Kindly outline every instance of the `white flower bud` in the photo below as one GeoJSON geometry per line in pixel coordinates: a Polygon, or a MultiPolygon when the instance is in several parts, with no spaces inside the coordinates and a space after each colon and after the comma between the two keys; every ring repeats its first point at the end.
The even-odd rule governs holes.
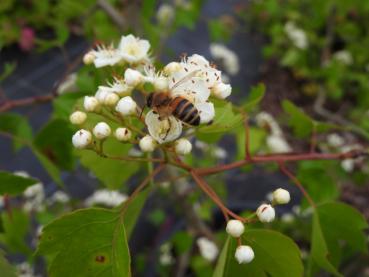
{"type": "Polygon", "coordinates": [[[212,92],[214,96],[220,99],[224,99],[228,97],[231,93],[232,92],[232,88],[231,85],[223,83],[218,83],[212,88],[212,92]]]}
{"type": "Polygon", "coordinates": [[[139,142],[139,146],[142,151],[145,152],[152,152],[154,151],[156,146],[156,142],[150,135],[146,135],[146,136],[142,138],[139,142]]]}
{"type": "Polygon", "coordinates": [[[126,96],[126,97],[121,98],[117,104],[116,108],[115,108],[117,112],[124,116],[129,115],[136,113],[137,104],[136,103],[130,96],[126,96]]]}
{"type": "Polygon", "coordinates": [[[278,204],[285,204],[289,203],[290,199],[290,194],[287,190],[280,188],[278,188],[278,189],[274,191],[272,195],[272,199],[273,203],[278,204]]]}
{"type": "Polygon", "coordinates": [[[75,148],[81,149],[84,148],[89,145],[92,141],[92,136],[90,132],[86,130],[82,129],[81,129],[74,134],[72,138],[72,142],[75,148]]]}
{"type": "Polygon", "coordinates": [[[83,60],[84,64],[88,65],[93,63],[95,59],[95,56],[93,51],[91,51],[87,52],[83,57],[83,60]]]}
{"type": "Polygon", "coordinates": [[[111,133],[111,130],[108,124],[104,122],[100,122],[94,127],[93,132],[93,133],[97,139],[104,139],[108,137],[111,133]]]}
{"type": "Polygon", "coordinates": [[[99,86],[98,90],[95,95],[96,98],[100,104],[104,104],[105,103],[105,99],[108,94],[110,93],[112,93],[105,89],[107,88],[103,86],[99,86]]]}
{"type": "Polygon", "coordinates": [[[109,93],[105,96],[104,103],[105,105],[110,106],[115,106],[119,100],[119,96],[117,94],[113,93],[109,93]]]}
{"type": "Polygon", "coordinates": [[[267,141],[266,142],[272,153],[286,153],[291,152],[291,148],[287,142],[282,136],[276,135],[271,135],[267,137],[267,141]]]}
{"type": "Polygon", "coordinates": [[[155,78],[153,83],[155,90],[160,92],[161,91],[167,91],[169,87],[168,81],[166,77],[157,77],[159,78],[155,78]]]}
{"type": "Polygon", "coordinates": [[[239,264],[248,263],[249,263],[253,260],[255,255],[253,249],[249,246],[243,245],[236,247],[235,257],[239,264]]]}
{"type": "Polygon", "coordinates": [[[85,96],[84,101],[84,109],[88,112],[92,112],[96,111],[99,107],[99,102],[95,97],[91,96],[85,96]]]}
{"type": "Polygon", "coordinates": [[[192,148],[192,144],[191,143],[188,139],[182,138],[181,138],[176,141],[175,142],[175,152],[180,155],[185,155],[191,152],[192,148]]]}
{"type": "Polygon", "coordinates": [[[128,68],[125,72],[124,74],[124,78],[125,82],[128,86],[130,86],[134,87],[141,83],[144,79],[143,75],[139,72],[139,71],[128,68]]]}
{"type": "Polygon", "coordinates": [[[131,131],[129,129],[125,128],[117,128],[115,132],[115,136],[117,140],[125,142],[130,140],[132,135],[131,131]]]}
{"type": "Polygon", "coordinates": [[[86,113],[79,111],[75,111],[77,112],[73,112],[70,116],[69,119],[71,123],[75,125],[79,125],[84,123],[86,121],[87,117],[86,113]]]}
{"type": "Polygon", "coordinates": [[[237,238],[241,236],[244,232],[245,228],[244,229],[244,224],[239,220],[230,220],[227,222],[226,231],[227,233],[233,237],[237,238]]]}
{"type": "Polygon", "coordinates": [[[201,238],[197,239],[197,244],[199,248],[201,256],[205,259],[211,262],[215,261],[216,258],[219,252],[217,245],[212,241],[204,237],[199,237],[201,238]]]}
{"type": "Polygon", "coordinates": [[[164,67],[164,69],[163,70],[165,74],[170,75],[181,70],[182,68],[181,64],[177,62],[172,62],[168,64],[164,67]]]}
{"type": "Polygon", "coordinates": [[[257,215],[260,221],[265,223],[266,222],[271,222],[274,220],[275,216],[275,211],[273,207],[271,205],[267,204],[264,204],[260,205],[256,212],[257,215]]]}

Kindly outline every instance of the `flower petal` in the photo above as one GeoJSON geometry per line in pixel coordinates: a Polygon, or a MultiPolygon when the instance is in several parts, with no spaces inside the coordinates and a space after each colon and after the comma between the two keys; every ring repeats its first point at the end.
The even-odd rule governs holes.
{"type": "Polygon", "coordinates": [[[207,102],[197,102],[199,103],[195,103],[195,107],[198,109],[200,117],[200,122],[201,124],[208,123],[212,121],[215,115],[215,111],[213,103],[207,102]]]}

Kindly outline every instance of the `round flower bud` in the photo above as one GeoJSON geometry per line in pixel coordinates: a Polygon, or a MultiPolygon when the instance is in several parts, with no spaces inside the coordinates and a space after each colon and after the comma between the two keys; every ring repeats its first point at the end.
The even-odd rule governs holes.
{"type": "Polygon", "coordinates": [[[197,244],[199,248],[200,253],[203,258],[211,262],[215,261],[218,255],[219,251],[219,250],[216,244],[212,241],[204,237],[199,237],[201,238],[197,239],[197,244]]]}
{"type": "Polygon", "coordinates": [[[81,149],[84,148],[89,145],[92,141],[92,136],[90,132],[86,130],[82,129],[81,129],[74,134],[72,138],[72,142],[75,148],[81,149]]]}
{"type": "Polygon", "coordinates": [[[175,152],[180,155],[185,155],[191,152],[192,148],[192,144],[191,143],[188,139],[183,138],[179,138],[175,143],[175,152]]]}
{"type": "Polygon", "coordinates": [[[104,104],[108,106],[115,106],[119,100],[119,96],[117,94],[113,93],[109,93],[105,96],[104,100],[104,104]]]}
{"type": "Polygon", "coordinates": [[[159,78],[155,78],[153,84],[156,91],[167,91],[168,89],[168,82],[167,78],[163,77],[157,77],[159,78]]]}
{"type": "Polygon", "coordinates": [[[168,75],[172,74],[181,70],[182,67],[180,63],[176,62],[172,62],[168,64],[164,67],[163,71],[168,75]]]}
{"type": "Polygon", "coordinates": [[[125,82],[128,86],[130,86],[134,87],[141,83],[143,80],[144,79],[142,74],[139,71],[128,68],[125,72],[124,74],[124,78],[125,82]]]}
{"type": "Polygon", "coordinates": [[[278,188],[278,189],[274,191],[272,195],[273,203],[278,204],[285,204],[289,203],[290,199],[290,194],[287,190],[280,188],[278,188]]]}
{"type": "Polygon", "coordinates": [[[88,65],[93,63],[95,59],[95,55],[94,55],[93,51],[91,51],[87,52],[83,57],[83,60],[84,64],[88,65]]]}
{"type": "Polygon", "coordinates": [[[261,222],[271,222],[274,220],[275,216],[275,211],[273,207],[271,205],[267,204],[263,204],[261,205],[260,205],[256,212],[256,213],[258,217],[261,222]]]}
{"type": "Polygon", "coordinates": [[[129,129],[125,128],[117,128],[115,132],[115,136],[117,140],[125,142],[130,140],[130,139],[132,135],[131,131],[129,129]]]}
{"type": "Polygon", "coordinates": [[[139,146],[142,151],[145,152],[152,152],[154,151],[156,146],[156,142],[150,135],[146,135],[146,136],[142,138],[139,142],[139,146]]]}
{"type": "Polygon", "coordinates": [[[243,245],[236,247],[235,257],[239,264],[248,263],[249,263],[253,260],[255,255],[253,249],[249,246],[243,245]]]}
{"type": "Polygon", "coordinates": [[[227,233],[233,237],[237,238],[241,236],[244,232],[245,228],[244,229],[244,225],[241,221],[237,220],[230,220],[227,222],[226,231],[227,233]]]}
{"type": "Polygon", "coordinates": [[[75,111],[77,112],[73,112],[70,116],[69,119],[72,124],[79,125],[84,123],[87,117],[86,113],[79,111],[75,111]]]}
{"type": "Polygon", "coordinates": [[[115,108],[117,112],[124,116],[129,115],[136,113],[137,104],[136,103],[130,96],[126,96],[126,97],[121,98],[117,104],[116,108],[115,108]]]}
{"type": "Polygon", "coordinates": [[[212,88],[212,92],[214,96],[220,99],[224,99],[230,95],[232,91],[232,89],[231,85],[223,83],[218,83],[212,88]]]}
{"type": "Polygon", "coordinates": [[[111,133],[111,130],[108,124],[104,122],[100,122],[94,127],[93,132],[93,133],[97,139],[104,139],[108,137],[111,133]]]}
{"type": "Polygon", "coordinates": [[[99,102],[95,97],[91,96],[85,96],[83,106],[84,104],[84,109],[88,112],[92,112],[96,111],[99,107],[99,102]]]}

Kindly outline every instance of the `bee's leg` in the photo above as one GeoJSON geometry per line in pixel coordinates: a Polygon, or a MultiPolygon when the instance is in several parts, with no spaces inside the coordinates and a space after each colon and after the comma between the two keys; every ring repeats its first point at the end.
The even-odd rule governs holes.
{"type": "Polygon", "coordinates": [[[166,139],[169,133],[169,130],[170,132],[172,125],[171,127],[171,122],[168,116],[166,119],[168,122],[169,128],[168,128],[164,137],[164,141],[166,139]]]}
{"type": "Polygon", "coordinates": [[[143,113],[146,106],[147,105],[144,105],[141,110],[139,118],[141,121],[142,115],[143,113]]]}

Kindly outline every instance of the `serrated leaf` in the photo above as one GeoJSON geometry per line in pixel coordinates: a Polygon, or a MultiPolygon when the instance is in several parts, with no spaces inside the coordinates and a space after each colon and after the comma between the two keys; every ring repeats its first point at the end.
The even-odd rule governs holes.
{"type": "Polygon", "coordinates": [[[32,130],[28,122],[25,118],[20,115],[13,113],[8,113],[4,114],[0,114],[0,131],[6,132],[11,134],[17,138],[19,139],[14,139],[13,143],[14,147],[15,150],[19,150],[23,145],[22,141],[26,142],[31,140],[32,138],[32,130]]]}
{"type": "Polygon", "coordinates": [[[242,105],[243,109],[247,111],[249,111],[251,110],[260,103],[263,98],[265,94],[265,85],[261,83],[256,86],[253,86],[251,89],[250,93],[247,98],[245,102],[242,105]]]}
{"type": "Polygon", "coordinates": [[[0,268],[1,276],[4,277],[16,277],[15,269],[10,265],[4,256],[4,252],[0,249],[0,268]]]}
{"type": "MultiPolygon", "coordinates": [[[[251,246],[255,254],[254,260],[247,264],[238,264],[234,257],[236,246],[235,240],[232,238],[228,247],[227,262],[221,261],[219,263],[224,265],[223,276],[248,276],[263,277],[270,276],[274,277],[297,276],[303,276],[303,266],[300,255],[300,251],[296,245],[291,239],[280,233],[275,231],[262,229],[253,229],[246,231],[242,237],[242,244],[251,246]]],[[[221,270],[221,266],[217,266],[217,270],[221,270]]],[[[221,256],[223,259],[223,250],[221,256]]]]}
{"type": "Polygon", "coordinates": [[[118,211],[98,208],[92,208],[74,211],[57,219],[43,228],[40,243],[37,250],[37,253],[50,256],[51,260],[48,270],[51,276],[59,277],[70,276],[125,276],[130,276],[130,257],[129,250],[122,218],[118,211]]]}
{"type": "Polygon", "coordinates": [[[199,128],[198,131],[200,134],[213,133],[223,133],[227,131],[235,128],[242,123],[242,115],[238,113],[234,113],[231,103],[224,104],[223,102],[221,103],[215,102],[216,106],[215,107],[215,117],[212,124],[205,126],[199,128]]]}
{"type": "MultiPolygon", "coordinates": [[[[84,166],[93,172],[96,177],[106,186],[111,189],[116,189],[121,187],[126,180],[130,177],[137,171],[139,167],[137,163],[133,162],[122,161],[103,158],[94,152],[85,150],[78,150],[77,153],[83,166],[84,166]]],[[[104,151],[107,155],[116,157],[121,156],[126,156],[129,150],[132,146],[128,144],[123,144],[114,139],[108,139],[104,144],[104,151]]]]}
{"type": "Polygon", "coordinates": [[[2,171],[0,171],[0,195],[4,194],[15,195],[22,193],[26,188],[30,186],[39,182],[38,180],[31,178],[19,176],[8,172],[2,171]]]}

